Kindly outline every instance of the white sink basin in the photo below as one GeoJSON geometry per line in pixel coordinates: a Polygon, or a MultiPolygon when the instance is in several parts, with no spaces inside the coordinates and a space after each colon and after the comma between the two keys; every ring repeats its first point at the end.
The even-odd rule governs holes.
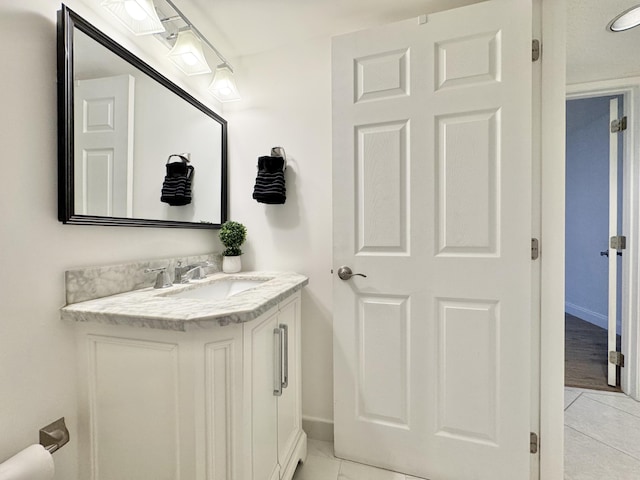
{"type": "Polygon", "coordinates": [[[176,298],[182,298],[211,301],[223,300],[249,289],[254,288],[267,281],[263,279],[225,279],[208,284],[199,286],[176,293],[172,293],[167,295],[176,298]]]}

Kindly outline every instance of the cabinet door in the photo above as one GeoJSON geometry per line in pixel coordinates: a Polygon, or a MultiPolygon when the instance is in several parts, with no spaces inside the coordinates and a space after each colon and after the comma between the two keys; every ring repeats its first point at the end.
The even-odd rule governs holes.
{"type": "MultiPolygon", "coordinates": [[[[87,394],[81,401],[80,410],[84,425],[80,433],[82,453],[88,453],[90,460],[89,470],[81,477],[96,480],[144,479],[165,480],[175,480],[181,477],[181,463],[184,453],[181,431],[190,427],[181,423],[180,406],[181,390],[179,352],[179,347],[177,343],[98,335],[88,335],[81,339],[80,351],[86,362],[81,371],[87,394]]],[[[80,465],[84,469],[85,463],[83,458],[80,465]]]]}
{"type": "Polygon", "coordinates": [[[277,310],[266,315],[264,320],[245,323],[244,341],[245,371],[244,379],[245,385],[245,413],[251,416],[246,423],[247,461],[249,466],[244,477],[251,480],[269,480],[279,478],[279,470],[277,450],[277,398],[274,394],[275,372],[275,367],[276,346],[279,341],[277,310]]]}
{"type": "Polygon", "coordinates": [[[301,430],[301,400],[300,377],[300,306],[299,295],[296,295],[292,301],[280,307],[280,312],[278,318],[278,326],[284,330],[284,350],[287,354],[283,355],[284,372],[287,386],[283,390],[282,395],[278,399],[278,460],[284,472],[287,466],[301,430]]]}

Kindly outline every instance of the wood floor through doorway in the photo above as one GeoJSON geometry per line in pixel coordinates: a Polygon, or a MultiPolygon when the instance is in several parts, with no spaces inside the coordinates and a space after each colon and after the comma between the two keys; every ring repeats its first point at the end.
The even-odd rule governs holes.
{"type": "MultiPolygon", "coordinates": [[[[565,314],[565,386],[610,391],[621,391],[618,387],[611,387],[607,385],[607,331],[602,328],[569,314],[565,314]]],[[[617,341],[619,351],[620,347],[620,337],[618,334],[617,341]]]]}

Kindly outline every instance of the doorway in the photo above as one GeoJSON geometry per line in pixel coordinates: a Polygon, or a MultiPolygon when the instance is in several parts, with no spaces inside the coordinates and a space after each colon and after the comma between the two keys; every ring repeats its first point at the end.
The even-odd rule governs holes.
{"type": "Polygon", "coordinates": [[[620,391],[620,369],[609,361],[609,351],[621,352],[622,316],[622,257],[624,250],[611,247],[610,239],[620,235],[623,229],[623,196],[624,148],[622,127],[612,130],[611,125],[624,117],[624,95],[601,95],[568,99],[566,105],[566,227],[565,266],[566,270],[565,289],[565,386],[591,389],[620,391]]]}

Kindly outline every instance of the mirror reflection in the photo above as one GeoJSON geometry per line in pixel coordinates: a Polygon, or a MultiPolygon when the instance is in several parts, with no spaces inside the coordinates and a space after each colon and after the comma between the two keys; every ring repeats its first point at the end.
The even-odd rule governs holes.
{"type": "Polygon", "coordinates": [[[66,179],[66,212],[61,212],[61,220],[66,223],[116,224],[214,228],[224,222],[226,214],[225,188],[226,122],[210,110],[129,53],[103,36],[80,18],[68,10],[71,28],[68,34],[72,40],[71,56],[72,88],[67,90],[69,103],[68,114],[72,114],[72,121],[67,120],[67,143],[69,151],[65,159],[66,179]],[[177,169],[166,166],[178,162],[189,162],[191,202],[178,205],[174,202],[160,201],[166,173],[175,173],[177,169]]]}

